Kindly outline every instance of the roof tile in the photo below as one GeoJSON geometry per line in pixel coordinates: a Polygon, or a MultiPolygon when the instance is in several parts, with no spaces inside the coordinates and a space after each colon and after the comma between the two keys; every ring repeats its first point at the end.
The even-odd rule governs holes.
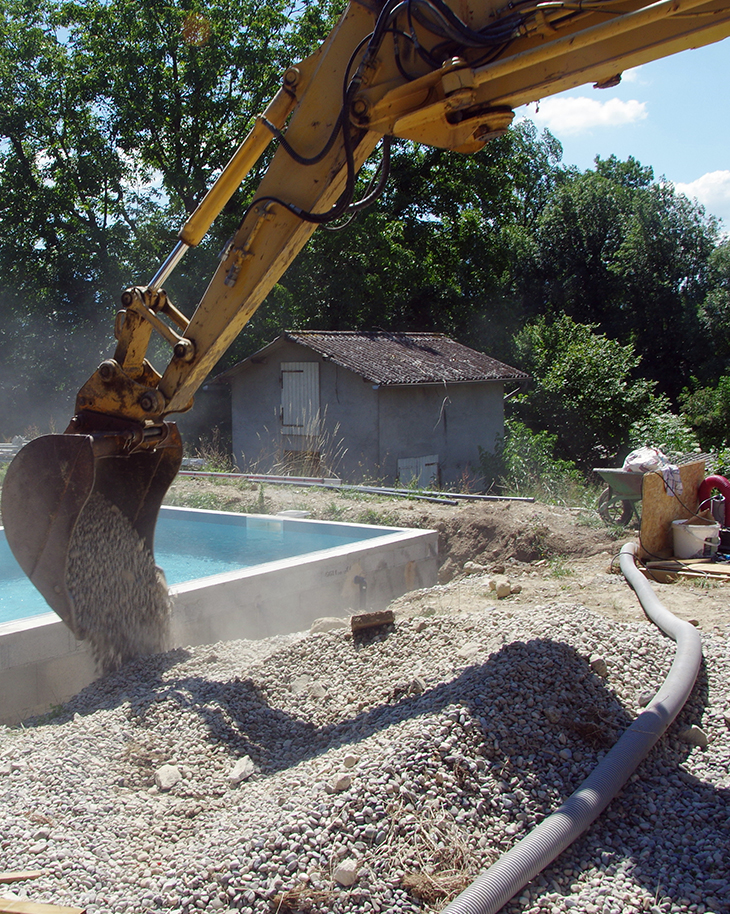
{"type": "Polygon", "coordinates": [[[357,373],[367,380],[384,386],[492,380],[521,380],[529,377],[526,373],[461,344],[441,333],[366,331],[286,331],[283,336],[313,350],[332,362],[357,373]]]}

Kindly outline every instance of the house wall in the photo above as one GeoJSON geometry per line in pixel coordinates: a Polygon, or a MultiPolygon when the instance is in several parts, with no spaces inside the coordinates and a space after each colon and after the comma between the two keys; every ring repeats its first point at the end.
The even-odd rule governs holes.
{"type": "Polygon", "coordinates": [[[231,380],[233,456],[242,471],[272,472],[284,448],[294,450],[319,449],[330,471],[351,483],[375,478],[389,484],[396,484],[399,459],[438,454],[442,484],[458,483],[466,471],[478,476],[479,447],[492,451],[497,436],[503,433],[503,385],[502,381],[392,388],[374,386],[355,373],[326,361],[305,347],[285,341],[262,360],[249,365],[231,380]],[[318,441],[281,435],[281,362],[319,362],[320,409],[326,420],[325,429],[318,441]]]}
{"type": "Polygon", "coordinates": [[[458,484],[466,472],[478,477],[479,447],[492,452],[497,438],[504,432],[503,382],[490,381],[410,388],[381,388],[379,418],[380,465],[385,475],[393,481],[397,477],[399,459],[438,454],[440,479],[441,484],[458,484]]]}
{"type": "Polygon", "coordinates": [[[270,472],[285,448],[295,450],[318,449],[334,474],[348,480],[377,475],[378,449],[376,430],[378,425],[378,399],[376,391],[358,375],[323,359],[304,347],[288,342],[267,355],[266,359],[249,366],[233,379],[231,400],[233,455],[239,467],[244,471],[270,472]],[[320,411],[325,418],[324,430],[317,441],[293,435],[282,436],[280,416],[281,396],[280,372],[282,362],[304,362],[319,362],[320,411]]]}

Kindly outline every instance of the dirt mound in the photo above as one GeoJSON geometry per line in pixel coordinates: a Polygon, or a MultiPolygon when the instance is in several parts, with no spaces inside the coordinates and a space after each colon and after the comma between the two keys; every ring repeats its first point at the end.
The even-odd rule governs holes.
{"type": "Polygon", "coordinates": [[[501,502],[470,505],[457,511],[450,519],[438,521],[436,527],[440,535],[440,555],[443,561],[449,560],[458,566],[469,560],[484,564],[514,560],[521,562],[531,562],[557,555],[579,557],[594,555],[613,548],[615,541],[606,529],[579,522],[576,511],[558,507],[518,502],[501,502]]]}

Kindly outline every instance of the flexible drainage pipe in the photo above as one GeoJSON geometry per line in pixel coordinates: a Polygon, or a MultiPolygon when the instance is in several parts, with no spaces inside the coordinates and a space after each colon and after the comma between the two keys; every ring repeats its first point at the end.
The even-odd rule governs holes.
{"type": "Polygon", "coordinates": [[[701,640],[695,627],[677,618],[662,605],[648,582],[635,566],[636,545],[630,542],[622,547],[619,566],[651,621],[676,642],[677,650],[670,670],[662,686],[649,704],[577,790],[553,813],[481,875],[444,910],[443,914],[495,914],[511,898],[585,831],[613,799],[680,711],[693,688],[701,663],[701,640]]]}

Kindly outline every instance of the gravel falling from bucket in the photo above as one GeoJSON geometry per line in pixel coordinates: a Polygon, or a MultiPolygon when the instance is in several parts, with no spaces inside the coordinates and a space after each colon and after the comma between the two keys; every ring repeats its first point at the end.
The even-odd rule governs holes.
{"type": "Polygon", "coordinates": [[[153,556],[124,514],[100,494],[96,493],[91,496],[81,512],[70,542],[67,569],[67,584],[74,606],[76,635],[90,642],[96,664],[102,673],[114,671],[133,658],[165,650],[170,614],[170,602],[167,585],[162,572],[155,564],[153,556]]]}

